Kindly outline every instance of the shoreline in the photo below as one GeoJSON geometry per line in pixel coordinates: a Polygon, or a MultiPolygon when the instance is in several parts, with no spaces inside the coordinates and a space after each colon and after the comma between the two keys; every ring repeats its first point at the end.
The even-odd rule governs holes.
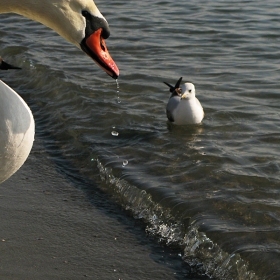
{"type": "Polygon", "coordinates": [[[72,182],[66,178],[57,170],[55,165],[44,152],[43,143],[36,139],[31,154],[20,170],[5,182],[1,184],[0,205],[0,244],[1,248],[0,279],[124,279],[187,279],[188,272],[183,262],[177,253],[161,246],[146,236],[144,230],[132,218],[128,217],[115,205],[109,201],[100,202],[102,195],[98,194],[89,200],[84,192],[72,182]]]}

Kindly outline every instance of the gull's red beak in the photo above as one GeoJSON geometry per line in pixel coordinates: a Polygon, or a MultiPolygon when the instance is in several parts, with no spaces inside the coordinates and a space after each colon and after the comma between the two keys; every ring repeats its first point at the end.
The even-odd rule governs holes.
{"type": "Polygon", "coordinates": [[[105,41],[102,37],[102,28],[99,28],[98,30],[93,33],[87,38],[85,40],[83,43],[82,48],[102,69],[109,75],[113,78],[117,79],[119,75],[119,70],[116,64],[112,58],[111,57],[108,51],[106,46],[105,41]]]}

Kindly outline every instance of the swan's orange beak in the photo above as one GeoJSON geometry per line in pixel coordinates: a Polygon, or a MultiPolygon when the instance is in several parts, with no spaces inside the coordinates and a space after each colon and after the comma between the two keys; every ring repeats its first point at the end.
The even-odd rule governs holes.
{"type": "Polygon", "coordinates": [[[87,47],[87,54],[91,56],[94,60],[107,74],[116,79],[118,78],[119,74],[119,70],[116,64],[112,58],[111,57],[108,51],[106,46],[105,41],[102,37],[101,32],[102,34],[102,28],[99,28],[98,30],[93,33],[87,38],[86,37],[85,43],[87,47]]]}

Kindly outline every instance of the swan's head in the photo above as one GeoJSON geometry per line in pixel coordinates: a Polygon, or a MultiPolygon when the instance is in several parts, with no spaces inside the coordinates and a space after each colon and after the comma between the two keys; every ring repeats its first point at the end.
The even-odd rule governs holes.
{"type": "Polygon", "coordinates": [[[195,97],[195,86],[191,83],[186,83],[182,85],[181,89],[182,93],[181,98],[184,99],[190,99],[195,97]]]}
{"type": "Polygon", "coordinates": [[[16,8],[17,12],[26,16],[32,19],[40,22],[54,30],[68,41],[80,48],[89,56],[109,75],[114,78],[119,77],[119,69],[111,57],[108,51],[104,40],[108,38],[110,34],[109,26],[106,20],[96,6],[93,0],[50,0],[38,1],[30,1],[26,10],[25,2],[18,4],[16,8]]]}
{"type": "Polygon", "coordinates": [[[109,26],[106,20],[100,12],[96,6],[93,0],[69,0],[66,6],[64,6],[65,12],[70,25],[69,27],[72,29],[67,32],[67,36],[69,36],[69,41],[75,44],[79,47],[88,55],[108,74],[113,78],[117,78],[119,75],[119,70],[117,66],[111,57],[108,51],[105,43],[105,39],[109,37],[110,33],[109,26]]]}

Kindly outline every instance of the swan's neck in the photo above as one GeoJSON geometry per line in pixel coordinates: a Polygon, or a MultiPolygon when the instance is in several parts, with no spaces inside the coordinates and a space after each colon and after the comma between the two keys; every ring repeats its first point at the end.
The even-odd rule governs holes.
{"type": "Polygon", "coordinates": [[[0,13],[16,13],[24,16],[33,20],[41,22],[40,19],[40,13],[41,15],[45,9],[45,13],[46,12],[50,9],[51,4],[51,1],[47,1],[39,0],[35,1],[29,0],[1,0],[0,11],[0,13]]]}
{"type": "Polygon", "coordinates": [[[82,38],[81,33],[81,23],[75,17],[76,13],[71,9],[71,5],[70,0],[58,0],[54,1],[50,0],[0,0],[0,13],[14,13],[19,14],[32,20],[39,22],[52,29],[67,40],[72,43],[79,47],[82,38]],[[73,30],[73,25],[75,26],[76,30],[73,30]]]}

